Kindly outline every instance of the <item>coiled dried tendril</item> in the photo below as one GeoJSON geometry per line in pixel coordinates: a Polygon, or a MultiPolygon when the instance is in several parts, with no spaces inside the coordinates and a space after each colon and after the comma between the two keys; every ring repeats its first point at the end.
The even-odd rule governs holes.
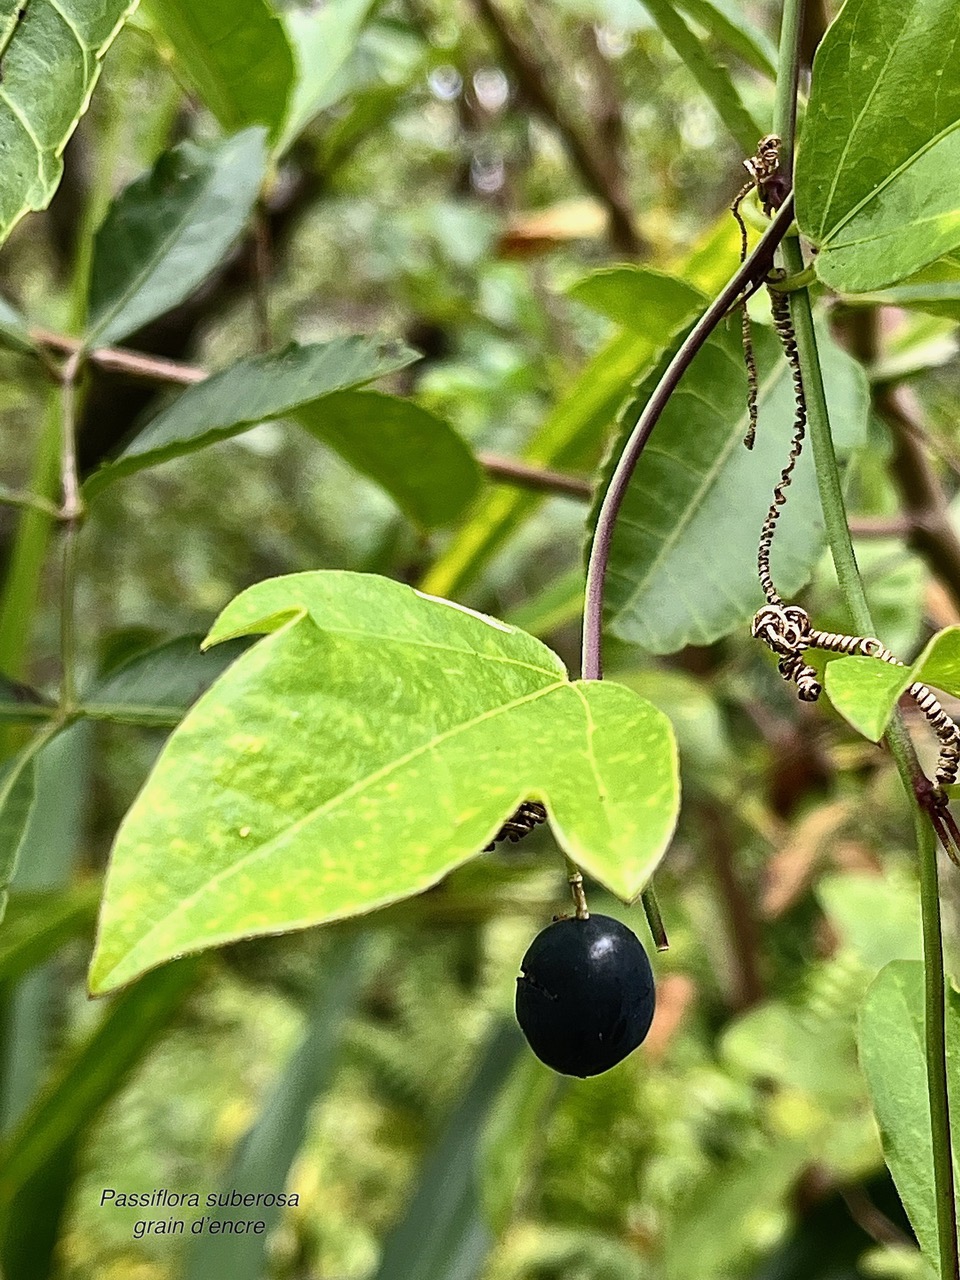
{"type": "MultiPolygon", "coordinates": [[[[806,437],[807,411],[802,374],[787,292],[776,288],[783,280],[782,271],[767,278],[774,327],[790,369],[794,393],[795,415],[788,459],[773,490],[772,500],[761,530],[758,551],[758,574],[766,602],[754,617],[751,631],[777,655],[780,675],[797,686],[799,699],[816,702],[822,690],[816,671],[806,661],[804,655],[811,649],[868,657],[897,666],[905,665],[876,638],[825,632],[812,628],[806,611],[795,605],[785,605],[775,587],[770,564],[774,533],[806,437]]],[[[930,689],[921,682],[913,682],[906,690],[936,734],[941,746],[935,776],[934,808],[931,816],[940,839],[953,861],[960,864],[960,830],[948,810],[943,788],[955,782],[960,771],[960,730],[930,689]]],[[[757,154],[743,163],[751,179],[738,193],[730,207],[741,231],[741,263],[747,256],[747,235],[739,204],[756,187],[766,213],[770,212],[772,191],[782,179],[779,170],[780,138],[770,134],[759,141],[757,154]]],[[[741,301],[745,365],[748,378],[748,429],[743,443],[752,449],[757,425],[758,376],[746,300],[741,301]]]]}

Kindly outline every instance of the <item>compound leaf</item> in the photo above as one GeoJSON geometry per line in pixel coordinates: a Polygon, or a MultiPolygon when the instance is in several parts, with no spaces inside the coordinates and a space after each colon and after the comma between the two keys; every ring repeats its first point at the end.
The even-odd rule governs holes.
{"type": "Polygon", "coordinates": [[[204,447],[237,434],[266,419],[281,416],[333,392],[361,385],[407,365],[417,356],[400,344],[353,336],[305,346],[292,344],[279,352],[239,359],[224,369],[189,388],[145,424],[118,458],[95,473],[83,487],[90,498],[113,480],[204,447]]]}

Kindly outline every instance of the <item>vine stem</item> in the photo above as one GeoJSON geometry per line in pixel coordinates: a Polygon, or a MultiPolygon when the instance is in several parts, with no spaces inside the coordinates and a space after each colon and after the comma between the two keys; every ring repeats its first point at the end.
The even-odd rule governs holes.
{"type": "MultiPolygon", "coordinates": [[[[704,313],[674,356],[640,416],[628,440],[603,498],[594,533],[587,570],[583,624],[581,673],[584,679],[602,679],[602,633],[603,593],[615,525],[630,480],[655,426],[684,373],[708,338],[738,299],[760,287],[771,267],[776,249],[790,228],[793,215],[792,195],[788,195],[778,214],[752,252],[704,313]]],[[[657,951],[665,951],[669,945],[658,901],[651,883],[641,892],[641,902],[657,951]]]]}
{"type": "MultiPolygon", "coordinates": [[[[895,714],[885,738],[911,801],[918,845],[925,995],[925,1050],[941,1280],[960,1280],[945,1036],[945,987],[935,831],[929,819],[931,784],[922,771],[900,715],[895,714]]],[[[790,306],[802,373],[817,481],[828,541],[843,597],[858,634],[872,637],[875,629],[853,548],[830,426],[808,288],[802,287],[790,292],[790,306]]],[[[803,0],[784,0],[774,126],[781,139],[781,155],[788,174],[792,169],[803,0]]],[[[782,243],[782,263],[789,276],[797,276],[806,269],[798,238],[782,243]]]]}
{"type": "MultiPolygon", "coordinates": [[[[913,805],[918,847],[925,986],[925,1051],[933,1149],[934,1177],[941,1280],[960,1280],[960,1271],[945,1042],[945,982],[935,834],[925,810],[932,787],[921,769],[900,715],[896,713],[884,737],[913,805]]],[[[791,310],[803,376],[814,461],[828,541],[841,590],[857,634],[872,636],[876,632],[852,545],[828,417],[808,291],[804,288],[791,294],[791,310]]],[[[784,264],[792,273],[800,256],[799,244],[783,245],[784,264]]]]}

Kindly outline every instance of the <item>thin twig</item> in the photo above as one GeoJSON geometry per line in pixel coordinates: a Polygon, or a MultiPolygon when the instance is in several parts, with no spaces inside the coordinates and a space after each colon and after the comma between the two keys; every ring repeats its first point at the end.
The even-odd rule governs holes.
{"type": "Polygon", "coordinates": [[[871,538],[910,537],[915,527],[914,522],[908,515],[898,515],[896,516],[862,516],[849,518],[850,533],[856,538],[871,538]]]}
{"type": "Polygon", "coordinates": [[[635,258],[643,253],[644,246],[634,227],[629,200],[614,166],[608,162],[605,147],[584,136],[579,125],[568,112],[560,96],[554,93],[545,70],[493,0],[473,0],[474,6],[495,37],[505,62],[513,73],[531,107],[560,137],[569,156],[589,191],[603,203],[609,214],[611,239],[619,251],[635,258]]]}
{"type": "MultiPolygon", "coordinates": [[[[188,386],[201,382],[210,376],[208,370],[179,362],[156,358],[130,348],[95,348],[85,356],[89,362],[105,370],[160,384],[188,386]]],[[[481,466],[493,480],[529,489],[589,500],[593,493],[589,479],[541,467],[523,460],[481,451],[477,456],[481,466]]],[[[51,349],[75,354],[80,348],[79,340],[44,329],[33,329],[32,334],[35,341],[51,349]]],[[[52,515],[60,515],[59,508],[40,499],[30,502],[31,495],[14,495],[0,488],[0,502],[15,505],[34,505],[52,515]]]]}
{"type": "Polygon", "coordinates": [[[614,528],[629,482],[653,429],[689,365],[732,305],[746,290],[761,283],[770,270],[776,249],[788,231],[793,218],[793,193],[787,197],[770,226],[747,259],[717,296],[683,342],[648,401],[624,448],[605,495],[597,520],[588,566],[584,615],[581,671],[584,679],[602,679],[601,640],[603,592],[614,528]]]}
{"type": "Polygon", "coordinates": [[[570,496],[588,500],[592,495],[592,486],[589,479],[537,466],[523,460],[481,451],[477,455],[478,460],[491,479],[504,482],[518,487],[570,496]]]}
{"type": "MultiPolygon", "coordinates": [[[[106,371],[124,374],[146,381],[179,385],[191,385],[209,376],[207,371],[197,367],[124,348],[105,347],[95,349],[87,353],[86,360],[106,371]]],[[[31,328],[30,337],[43,347],[68,354],[75,354],[82,346],[80,340],[42,328],[31,328]]]]}

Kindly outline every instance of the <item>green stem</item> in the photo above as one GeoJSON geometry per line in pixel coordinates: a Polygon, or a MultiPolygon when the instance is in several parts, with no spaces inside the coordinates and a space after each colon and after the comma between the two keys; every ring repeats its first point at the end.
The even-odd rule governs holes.
{"type": "MultiPolygon", "coordinates": [[[[930,1114],[941,1280],[960,1280],[960,1273],[945,1039],[945,989],[935,833],[921,801],[931,790],[899,713],[893,718],[885,740],[894,758],[905,789],[912,802],[918,845],[925,987],[925,1053],[930,1114]]],[[[808,288],[800,288],[790,293],[790,305],[802,375],[817,479],[827,536],[842,595],[857,633],[871,637],[876,631],[853,549],[831,431],[808,288]]],[[[774,126],[781,139],[783,170],[791,175],[803,0],[784,0],[774,126]]],[[[781,247],[782,262],[790,278],[806,270],[799,239],[785,239],[781,247]]]]}
{"type": "Polygon", "coordinates": [[[61,475],[62,480],[64,535],[61,586],[61,674],[60,708],[63,715],[69,714],[76,705],[76,607],[78,539],[85,512],[79,481],[76,442],[76,386],[83,357],[82,349],[78,349],[66,362],[62,376],[61,407],[61,475]]]}
{"type": "Polygon", "coordinates": [[[937,841],[925,815],[918,809],[915,814],[919,861],[924,965],[925,1025],[928,1094],[930,1105],[938,1236],[940,1256],[940,1273],[944,1280],[955,1280],[960,1273],[956,1210],[956,1193],[952,1155],[944,1012],[946,996],[943,963],[943,949],[938,880],[937,841]]]}
{"type": "Polygon", "coordinates": [[[788,175],[792,175],[800,63],[801,35],[802,31],[804,0],[784,0],[781,22],[777,78],[775,90],[773,127],[781,142],[780,153],[782,171],[788,175]]]}
{"type": "MultiPolygon", "coordinates": [[[[918,801],[928,786],[901,718],[895,715],[885,739],[913,805],[918,844],[925,983],[925,1048],[934,1162],[934,1181],[939,1242],[941,1280],[960,1280],[960,1274],[945,1043],[945,993],[935,834],[918,801]]],[[[808,290],[800,289],[791,294],[791,309],[802,372],[817,478],[827,535],[843,598],[857,634],[871,636],[876,633],[851,541],[826,404],[808,290]]],[[[782,248],[784,264],[791,275],[803,267],[799,243],[786,241],[782,248]]]]}

